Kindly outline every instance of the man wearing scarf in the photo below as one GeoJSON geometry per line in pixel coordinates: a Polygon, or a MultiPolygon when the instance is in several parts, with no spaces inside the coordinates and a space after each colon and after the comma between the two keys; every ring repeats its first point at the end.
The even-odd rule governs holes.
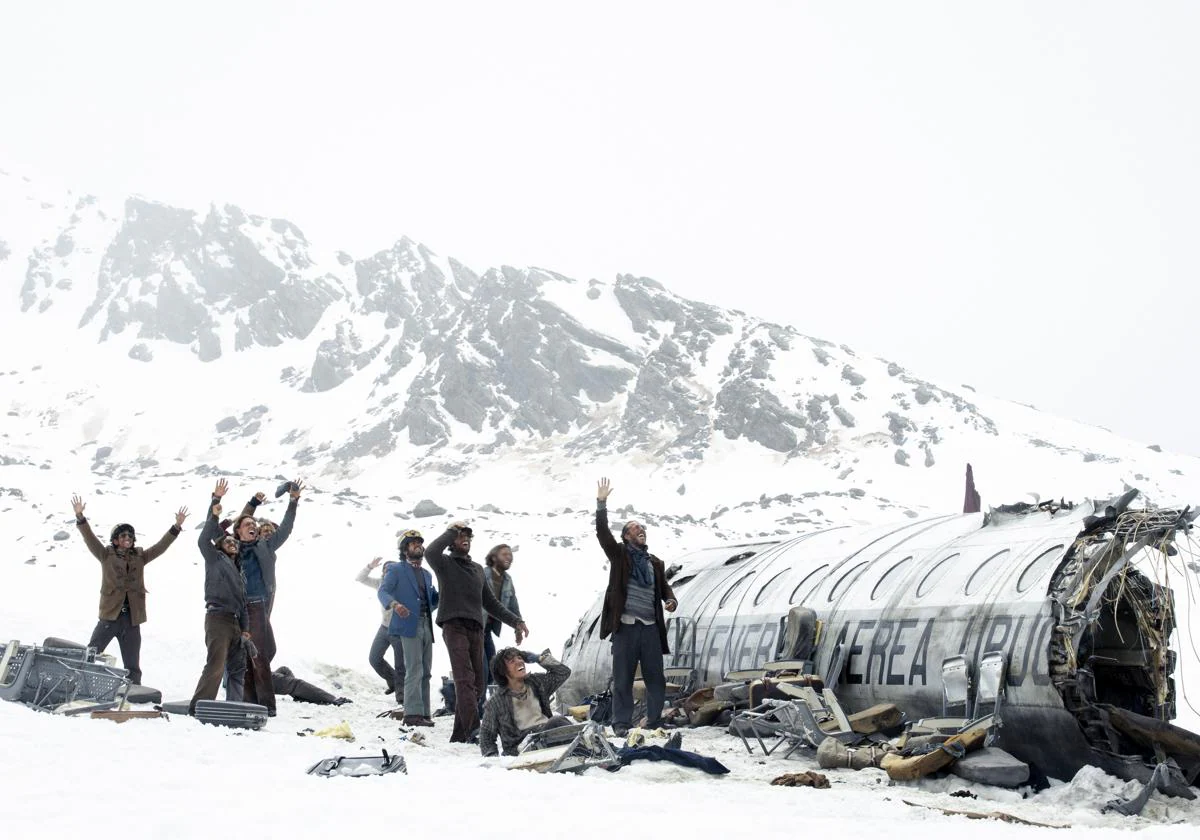
{"type": "Polygon", "coordinates": [[[634,675],[639,664],[646,689],[647,727],[659,727],[665,699],[664,655],[669,653],[664,611],[674,612],[678,604],[667,580],[663,562],[648,551],[645,528],[639,521],[631,520],[622,527],[620,544],[609,530],[606,501],[612,490],[608,478],[601,478],[597,490],[596,533],[609,562],[609,581],[603,606],[600,635],[602,639],[612,635],[613,673],[613,731],[619,737],[623,737],[632,725],[634,675]]]}

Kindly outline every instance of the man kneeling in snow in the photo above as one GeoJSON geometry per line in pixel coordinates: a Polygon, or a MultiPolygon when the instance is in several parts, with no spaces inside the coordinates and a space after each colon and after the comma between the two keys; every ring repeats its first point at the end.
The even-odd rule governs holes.
{"type": "Polygon", "coordinates": [[[573,723],[564,717],[552,715],[549,701],[554,692],[571,674],[571,669],[555,659],[548,649],[539,656],[510,647],[500,651],[491,659],[490,668],[494,682],[500,687],[485,705],[479,736],[479,744],[483,756],[497,756],[496,739],[498,734],[505,755],[516,755],[520,742],[529,734],[573,723]],[[547,672],[543,674],[528,674],[526,664],[539,663],[547,672]]]}

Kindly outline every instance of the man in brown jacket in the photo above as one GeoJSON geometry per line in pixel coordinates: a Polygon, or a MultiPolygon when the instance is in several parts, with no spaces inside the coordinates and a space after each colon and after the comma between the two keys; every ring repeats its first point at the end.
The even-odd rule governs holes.
{"type": "Polygon", "coordinates": [[[144,566],[163,554],[181,532],[181,527],[188,514],[187,507],[181,507],[175,516],[175,523],[157,543],[146,549],[134,547],[135,531],[130,524],[120,524],[112,529],[109,546],[103,545],[95,535],[84,515],[85,504],[77,494],[71,500],[78,528],[88,549],[101,564],[102,572],[98,622],[87,645],[102,653],[115,637],[120,647],[123,664],[133,684],[141,684],[140,654],[141,640],[140,625],[147,620],[144,566]]]}
{"type": "Polygon", "coordinates": [[[647,727],[659,727],[665,699],[665,682],[663,657],[669,650],[663,609],[673,613],[677,605],[673,591],[666,579],[665,567],[661,560],[647,551],[645,526],[635,520],[627,521],[622,530],[619,544],[608,527],[606,501],[611,492],[611,484],[606,477],[598,481],[597,496],[596,529],[598,540],[609,561],[609,581],[603,606],[600,635],[602,639],[612,635],[613,675],[612,725],[615,734],[623,738],[632,724],[634,676],[639,662],[646,689],[647,727]]]}

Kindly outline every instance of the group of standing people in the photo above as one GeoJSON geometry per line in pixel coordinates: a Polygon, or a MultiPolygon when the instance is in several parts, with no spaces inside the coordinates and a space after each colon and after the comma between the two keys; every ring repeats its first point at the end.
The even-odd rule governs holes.
{"type": "Polygon", "coordinates": [[[277,650],[271,619],[276,593],[276,554],[291,534],[303,485],[301,481],[288,482],[282,489],[289,494],[289,502],[281,523],[255,517],[256,510],[266,499],[265,493],[256,493],[232,522],[232,532],[226,531],[220,519],[222,500],[230,488],[223,477],[215,484],[198,544],[205,563],[205,640],[207,659],[189,705],[193,713],[198,700],[215,700],[224,675],[227,701],[254,703],[266,707],[269,716],[277,715],[271,663],[277,650]]]}
{"type": "MultiPolygon", "coordinates": [[[[406,530],[399,536],[397,561],[372,560],[356,578],[375,589],[382,613],[368,661],[403,703],[406,725],[433,726],[429,694],[435,622],[450,656],[455,692],[452,742],[478,741],[484,755],[494,754],[497,736],[507,754],[529,732],[566,722],[550,713],[549,698],[571,673],[546,650],[538,656],[511,646],[496,652],[494,639],[505,624],[514,629],[517,646],[529,635],[509,572],[514,554],[507,543],[494,546],[481,566],[471,558],[473,531],[464,521],[456,521],[426,546],[420,531],[406,530]],[[485,705],[486,684],[494,679],[497,688],[485,705]],[[526,664],[541,664],[545,674],[528,674],[526,664]],[[394,667],[383,657],[389,646],[393,652],[394,667]]],[[[228,700],[244,700],[265,706],[272,717],[276,713],[271,666],[276,647],[271,621],[276,588],[276,554],[291,534],[303,485],[299,480],[282,484],[276,495],[289,494],[288,509],[279,525],[254,515],[266,494],[256,493],[235,520],[221,522],[222,502],[230,487],[220,478],[211,494],[198,544],[205,563],[205,628],[206,662],[190,703],[215,698],[225,674],[228,700]]],[[[606,504],[612,488],[607,478],[597,484],[596,534],[610,568],[601,621],[601,638],[613,637],[613,732],[622,737],[632,725],[634,676],[639,666],[645,683],[648,726],[658,727],[665,699],[663,656],[669,652],[664,615],[678,606],[662,561],[648,551],[645,527],[635,519],[624,524],[619,543],[609,529],[606,504]]],[[[140,626],[146,619],[143,566],[165,552],[179,534],[189,511],[181,507],[169,531],[148,550],[135,547],[135,529],[124,523],[113,528],[108,547],[96,538],[84,514],[85,503],[77,496],[72,498],[77,525],[89,550],[102,564],[100,616],[89,645],[101,651],[115,638],[132,681],[140,684],[140,626]]]]}
{"type": "MultiPolygon", "coordinates": [[[[220,522],[221,502],[228,490],[227,480],[219,479],[214,488],[198,543],[205,565],[205,644],[208,657],[189,706],[192,711],[200,699],[215,699],[224,677],[227,700],[254,702],[267,708],[270,716],[277,714],[271,664],[277,650],[271,620],[276,584],[276,551],[286,542],[292,530],[303,485],[299,480],[285,484],[290,500],[281,524],[255,517],[256,509],[267,497],[261,492],[253,496],[235,520],[220,522]]],[[[99,618],[88,645],[102,652],[114,638],[119,642],[124,667],[134,684],[141,684],[141,626],[146,620],[145,565],[162,555],[180,534],[189,511],[181,506],[170,529],[154,546],[144,549],[137,546],[134,526],[122,523],[112,529],[108,546],[101,544],[84,513],[86,505],[77,494],[71,501],[78,529],[91,554],[100,562],[102,571],[99,618]]]]}

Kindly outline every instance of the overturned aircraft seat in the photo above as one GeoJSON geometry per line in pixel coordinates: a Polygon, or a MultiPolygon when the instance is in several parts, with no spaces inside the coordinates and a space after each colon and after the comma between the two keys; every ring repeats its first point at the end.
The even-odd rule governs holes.
{"type": "Polygon", "coordinates": [[[126,671],[99,662],[89,661],[89,649],[21,645],[18,640],[11,640],[0,654],[0,699],[22,703],[36,709],[47,711],[68,710],[73,714],[87,710],[110,709],[121,705],[130,686],[126,671]]]}

